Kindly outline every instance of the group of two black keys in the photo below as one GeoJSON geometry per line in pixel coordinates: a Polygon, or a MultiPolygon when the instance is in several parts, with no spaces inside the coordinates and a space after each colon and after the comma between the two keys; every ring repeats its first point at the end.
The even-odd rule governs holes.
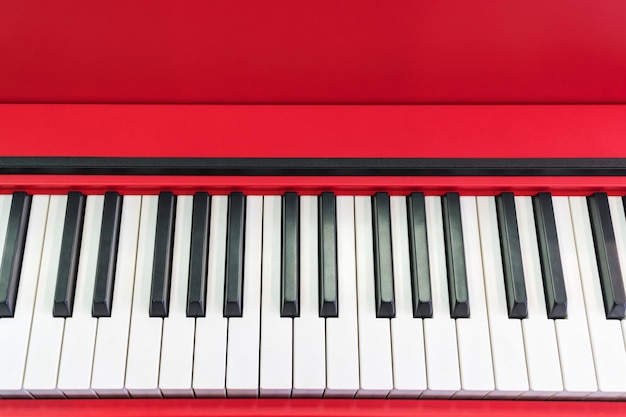
{"type": "MultiPolygon", "coordinates": [[[[606,193],[596,193],[587,199],[603,296],[607,318],[623,318],[626,300],[606,193]]],[[[548,317],[554,319],[565,318],[567,314],[567,300],[551,194],[540,193],[532,198],[548,317]]],[[[527,314],[527,299],[513,192],[505,192],[496,197],[497,215],[509,318],[524,318],[527,314]]],[[[80,249],[86,197],[79,192],[69,192],[68,197],[59,260],[53,312],[54,317],[71,317],[80,249]]],[[[452,318],[467,318],[470,314],[459,194],[452,192],[442,196],[442,207],[450,312],[452,318]]],[[[30,210],[31,196],[21,191],[13,194],[0,268],[0,317],[11,317],[14,311],[30,210]]],[[[406,198],[413,307],[413,315],[417,318],[432,318],[432,301],[430,285],[425,202],[424,193],[414,192],[406,198]]],[[[92,315],[96,317],[109,317],[111,311],[123,197],[115,192],[107,192],[105,196],[96,270],[92,315]]],[[[320,317],[337,317],[339,312],[337,249],[336,196],[326,191],[318,198],[318,221],[319,301],[320,317]]],[[[380,318],[393,318],[395,314],[391,230],[390,199],[388,193],[378,192],[372,198],[372,218],[376,316],[380,318]]],[[[166,317],[168,313],[176,204],[176,196],[170,192],[161,192],[158,201],[155,244],[151,288],[150,317],[166,317]]],[[[224,317],[241,317],[243,312],[243,296],[245,233],[245,196],[237,191],[229,194],[224,299],[224,317]]],[[[299,196],[294,192],[286,192],[282,199],[281,292],[281,317],[299,317],[300,292],[299,273],[299,196]]],[[[210,206],[210,194],[200,191],[193,196],[192,230],[188,284],[187,316],[192,317],[205,316],[210,206]]]]}

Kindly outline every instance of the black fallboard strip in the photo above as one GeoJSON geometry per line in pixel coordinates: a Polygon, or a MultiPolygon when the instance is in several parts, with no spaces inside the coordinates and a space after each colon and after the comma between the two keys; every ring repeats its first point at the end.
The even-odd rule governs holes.
{"type": "Polygon", "coordinates": [[[288,176],[621,176],[626,175],[626,158],[133,158],[111,157],[0,157],[0,174],[44,174],[161,175],[288,176]]]}

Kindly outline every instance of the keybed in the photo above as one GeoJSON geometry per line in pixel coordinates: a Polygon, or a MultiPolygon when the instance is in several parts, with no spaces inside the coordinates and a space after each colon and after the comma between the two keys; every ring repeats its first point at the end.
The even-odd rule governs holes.
{"type": "Polygon", "coordinates": [[[0,196],[0,289],[6,295],[0,323],[0,387],[2,397],[208,397],[292,397],[513,398],[594,398],[623,399],[626,388],[619,376],[626,372],[624,279],[626,228],[623,200],[600,192],[587,197],[540,194],[531,197],[506,193],[496,196],[427,195],[391,196],[383,191],[371,196],[277,194],[251,197],[242,193],[179,195],[165,191],[158,196],[98,195],[33,196],[20,192],[0,196]]]}

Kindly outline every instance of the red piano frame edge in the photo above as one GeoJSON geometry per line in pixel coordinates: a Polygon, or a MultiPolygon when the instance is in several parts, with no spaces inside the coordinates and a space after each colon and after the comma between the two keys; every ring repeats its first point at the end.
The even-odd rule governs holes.
{"type": "MultiPolygon", "coordinates": [[[[62,156],[77,157],[101,156],[114,157],[176,157],[363,158],[626,158],[626,105],[440,105],[391,106],[171,105],[52,105],[0,104],[0,157],[62,156]]],[[[170,189],[183,194],[201,189],[220,194],[237,190],[249,193],[280,193],[291,190],[311,194],[323,191],[364,194],[383,189],[395,194],[404,194],[417,189],[433,195],[453,190],[465,194],[491,195],[504,191],[515,191],[520,194],[533,194],[540,191],[582,195],[595,191],[605,191],[615,195],[626,194],[626,177],[585,176],[475,177],[443,176],[370,177],[352,176],[147,176],[133,175],[40,175],[0,175],[0,192],[24,190],[34,193],[60,193],[76,190],[92,194],[114,189],[125,194],[142,193],[154,194],[163,189],[170,189]]]]}
{"type": "Polygon", "coordinates": [[[317,195],[324,191],[331,191],[339,195],[370,195],[377,191],[386,191],[393,195],[405,195],[414,191],[420,191],[428,195],[442,195],[447,192],[458,192],[462,195],[494,195],[507,191],[512,191],[519,195],[534,195],[543,191],[549,191],[555,195],[589,195],[595,192],[605,192],[611,195],[626,196],[626,177],[587,176],[583,177],[538,176],[530,177],[487,176],[483,177],[454,176],[438,177],[411,177],[315,176],[311,177],[287,176],[283,177],[251,176],[138,176],[124,175],[120,176],[108,175],[0,175],[0,193],[8,193],[16,191],[25,191],[32,194],[65,194],[69,191],[78,191],[88,194],[102,194],[107,191],[117,191],[124,195],[155,195],[164,190],[171,190],[180,195],[190,195],[198,191],[207,191],[214,195],[224,195],[234,191],[241,191],[249,195],[277,195],[289,191],[296,191],[303,195],[317,195]]]}
{"type": "Polygon", "coordinates": [[[275,417],[287,416],[312,417],[365,417],[374,416],[401,417],[418,416],[422,417],[477,416],[491,417],[502,416],[510,417],[599,416],[622,416],[626,414],[626,403],[618,402],[582,402],[536,401],[460,400],[377,400],[257,399],[153,399],[114,400],[101,399],[97,400],[0,400],[0,414],[4,416],[25,417],[64,417],[70,415],[89,417],[138,417],[142,416],[177,417],[221,416],[226,417],[240,416],[275,417]]]}

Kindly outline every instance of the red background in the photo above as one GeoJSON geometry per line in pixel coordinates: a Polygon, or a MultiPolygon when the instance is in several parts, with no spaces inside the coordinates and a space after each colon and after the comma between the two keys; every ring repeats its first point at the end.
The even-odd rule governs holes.
{"type": "Polygon", "coordinates": [[[91,3],[80,0],[0,0],[0,102],[179,103],[626,103],[626,3],[622,0],[437,0],[211,0],[111,0],[91,3]]]}

